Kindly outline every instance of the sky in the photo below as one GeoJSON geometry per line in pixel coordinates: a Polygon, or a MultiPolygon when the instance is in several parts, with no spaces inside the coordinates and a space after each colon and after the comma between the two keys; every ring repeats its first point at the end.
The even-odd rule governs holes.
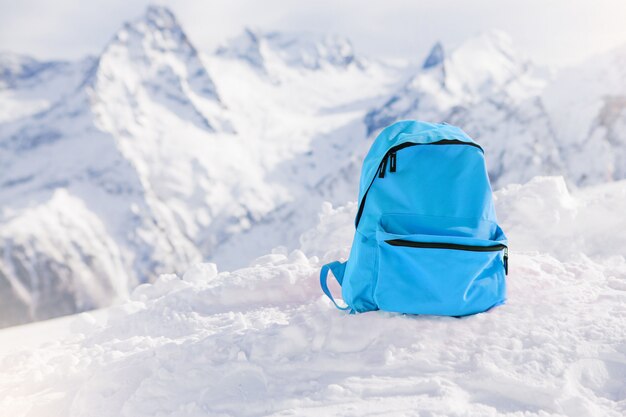
{"type": "Polygon", "coordinates": [[[569,0],[477,0],[473,1],[339,0],[300,1],[290,0],[186,0],[153,2],[141,0],[54,0],[0,0],[0,51],[21,53],[43,59],[73,59],[98,54],[122,23],[140,16],[148,4],[168,5],[178,17],[192,42],[202,51],[210,52],[229,38],[235,36],[246,26],[267,30],[304,31],[340,34],[350,38],[358,53],[384,59],[421,60],[437,40],[443,42],[444,46],[457,44],[468,37],[489,29],[500,29],[510,34],[517,50],[539,64],[554,67],[568,66],[626,43],[626,0],[597,0],[591,1],[569,0]]]}

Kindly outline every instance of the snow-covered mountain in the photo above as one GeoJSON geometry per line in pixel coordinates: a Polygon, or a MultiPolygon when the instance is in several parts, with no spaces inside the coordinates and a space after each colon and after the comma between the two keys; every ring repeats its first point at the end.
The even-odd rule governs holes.
{"type": "Polygon", "coordinates": [[[588,60],[580,65],[559,72],[543,93],[542,98],[559,141],[559,146],[566,172],[570,181],[583,185],[626,178],[626,45],[607,53],[588,60]]]}
{"type": "Polygon", "coordinates": [[[93,66],[95,60],[92,56],[76,62],[52,61],[42,62],[30,57],[9,53],[0,53],[0,123],[6,122],[22,117],[30,116],[46,110],[53,104],[72,94],[85,77],[86,72],[93,66]]]}
{"type": "Polygon", "coordinates": [[[547,82],[530,63],[515,52],[508,36],[500,32],[489,32],[466,41],[448,53],[441,44],[436,44],[418,72],[383,105],[369,112],[366,118],[369,132],[374,132],[397,119],[409,119],[442,120],[461,127],[478,140],[485,149],[489,164],[489,174],[496,187],[513,182],[525,181],[539,174],[562,173],[562,162],[559,157],[557,139],[553,132],[551,122],[541,99],[541,94],[547,82]]]}
{"type": "Polygon", "coordinates": [[[202,260],[214,260],[223,268],[239,267],[276,246],[297,247],[300,234],[315,224],[323,201],[341,204],[355,200],[361,160],[378,129],[400,118],[415,118],[459,124],[485,145],[492,179],[497,186],[525,180],[537,174],[565,173],[571,184],[585,184],[625,177],[623,136],[625,83],[614,63],[625,55],[618,51],[583,67],[585,71],[548,75],[516,53],[506,35],[496,32],[479,35],[453,48],[437,44],[422,66],[392,66],[359,55],[345,38],[307,33],[280,33],[249,29],[208,55],[198,51],[170,10],[151,5],[142,17],[122,26],[98,55],[75,62],[44,62],[13,54],[0,55],[0,326],[36,320],[107,305],[127,295],[137,284],[154,280],[160,273],[183,272],[188,264],[202,260]],[[612,84],[589,84],[584,100],[576,100],[580,73],[587,79],[610,77],[612,84]],[[602,156],[581,159],[582,145],[602,156]]]}
{"type": "Polygon", "coordinates": [[[329,67],[344,68],[354,65],[363,66],[362,58],[357,56],[349,40],[336,35],[320,35],[309,33],[290,33],[272,32],[266,33],[258,29],[246,28],[243,34],[236,38],[229,41],[223,46],[217,49],[216,55],[239,59],[246,61],[252,66],[264,72],[272,72],[277,61],[292,68],[300,68],[310,70],[318,70],[329,67]]]}
{"type": "Polygon", "coordinates": [[[296,242],[301,229],[287,223],[309,188],[316,194],[301,216],[312,225],[326,189],[314,191],[320,179],[336,174],[336,160],[351,155],[350,136],[363,142],[363,130],[347,134],[336,156],[329,158],[331,132],[359,121],[365,110],[399,70],[350,58],[352,51],[344,39],[308,36],[301,42],[307,53],[279,34],[256,35],[263,46],[261,72],[239,55],[225,52],[206,57],[198,53],[169,9],[151,6],[142,17],[121,27],[97,58],[74,63],[40,63],[21,57],[7,56],[2,59],[2,106],[13,108],[26,103],[23,110],[1,116],[0,147],[1,254],[0,259],[0,325],[26,322],[110,304],[139,283],[154,279],[159,273],[179,271],[191,262],[209,258],[237,263],[281,243],[296,242]],[[253,228],[260,230],[236,243],[232,239],[253,228]],[[320,52],[311,62],[310,51],[320,52]],[[82,68],[82,78],[75,75],[82,68]]]}
{"type": "Polygon", "coordinates": [[[382,105],[370,111],[365,118],[369,132],[375,132],[397,119],[412,119],[441,120],[460,126],[484,146],[489,162],[489,171],[492,182],[498,187],[513,182],[523,182],[535,176],[555,173],[564,174],[571,185],[585,185],[626,178],[626,142],[623,128],[626,122],[626,77],[624,71],[626,60],[626,49],[622,48],[578,66],[551,74],[520,56],[514,49],[510,38],[502,32],[492,31],[467,40],[449,52],[440,44],[436,44],[422,66],[411,79],[382,105]]]}

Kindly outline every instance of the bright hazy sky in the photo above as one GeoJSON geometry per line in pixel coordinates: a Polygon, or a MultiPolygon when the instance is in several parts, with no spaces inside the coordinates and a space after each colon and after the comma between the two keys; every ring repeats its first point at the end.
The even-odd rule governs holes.
{"type": "MultiPolygon", "coordinates": [[[[435,41],[440,40],[446,45],[454,44],[479,32],[494,28],[509,32],[517,49],[538,63],[557,67],[576,63],[586,58],[626,43],[626,0],[483,0],[467,1],[349,0],[293,1],[285,0],[181,0],[156,2],[170,7],[181,21],[191,40],[201,50],[209,52],[226,39],[239,33],[245,25],[267,30],[298,30],[336,33],[349,37],[358,52],[372,57],[422,59],[435,41]]],[[[40,58],[70,59],[98,53],[123,22],[141,15],[146,5],[153,2],[141,0],[0,0],[0,50],[28,54],[40,58]]]]}

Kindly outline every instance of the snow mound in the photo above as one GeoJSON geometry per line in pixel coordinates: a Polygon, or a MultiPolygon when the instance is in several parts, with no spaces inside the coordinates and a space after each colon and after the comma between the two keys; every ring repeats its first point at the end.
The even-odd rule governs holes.
{"type": "Polygon", "coordinates": [[[577,192],[574,196],[570,195],[562,177],[537,177],[524,185],[511,185],[495,194],[499,218],[508,235],[513,236],[512,246],[517,250],[533,250],[555,254],[565,259],[578,258],[585,255],[592,256],[622,255],[626,253],[626,236],[620,232],[626,229],[626,181],[605,184],[577,192]]]}
{"type": "Polygon", "coordinates": [[[319,225],[302,236],[302,249],[287,254],[283,249],[257,259],[251,266],[231,272],[218,272],[215,264],[197,264],[182,279],[170,274],[137,288],[127,303],[108,310],[108,323],[101,325],[87,312],[75,319],[72,336],[35,350],[25,350],[0,358],[0,407],[8,416],[171,416],[344,415],[429,415],[620,416],[626,411],[626,302],[626,263],[622,246],[606,245],[598,240],[599,232],[589,224],[566,234],[570,222],[593,220],[597,228],[616,229],[625,222],[618,208],[605,209],[612,204],[625,205],[626,181],[570,195],[561,178],[537,178],[526,185],[513,185],[497,193],[498,210],[508,230],[512,248],[508,304],[485,313],[461,319],[402,315],[377,312],[349,316],[336,310],[318,289],[319,258],[347,252],[356,204],[337,209],[325,206],[319,225]],[[568,256],[593,246],[595,256],[568,256]],[[570,242],[568,246],[557,245],[557,240],[570,242]]]}

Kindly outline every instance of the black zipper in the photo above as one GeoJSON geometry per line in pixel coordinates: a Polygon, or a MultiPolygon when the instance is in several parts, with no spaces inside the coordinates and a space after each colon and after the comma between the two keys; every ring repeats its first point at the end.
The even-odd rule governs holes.
{"type": "Polygon", "coordinates": [[[401,239],[392,239],[384,241],[393,246],[397,246],[417,248],[442,249],[460,250],[478,252],[495,252],[504,250],[503,260],[505,272],[508,276],[508,247],[503,244],[497,244],[486,246],[469,245],[448,243],[434,242],[418,242],[401,239]]]}
{"type": "Polygon", "coordinates": [[[390,160],[390,172],[396,172],[397,157],[396,154],[399,150],[409,147],[423,145],[465,145],[475,147],[484,153],[483,148],[478,144],[470,142],[466,142],[456,139],[444,139],[439,141],[430,143],[420,143],[406,142],[402,144],[394,146],[387,150],[380,163],[377,171],[370,183],[359,205],[358,211],[355,222],[355,227],[358,227],[363,211],[367,195],[376,177],[384,178],[388,159],[390,160]]]}

